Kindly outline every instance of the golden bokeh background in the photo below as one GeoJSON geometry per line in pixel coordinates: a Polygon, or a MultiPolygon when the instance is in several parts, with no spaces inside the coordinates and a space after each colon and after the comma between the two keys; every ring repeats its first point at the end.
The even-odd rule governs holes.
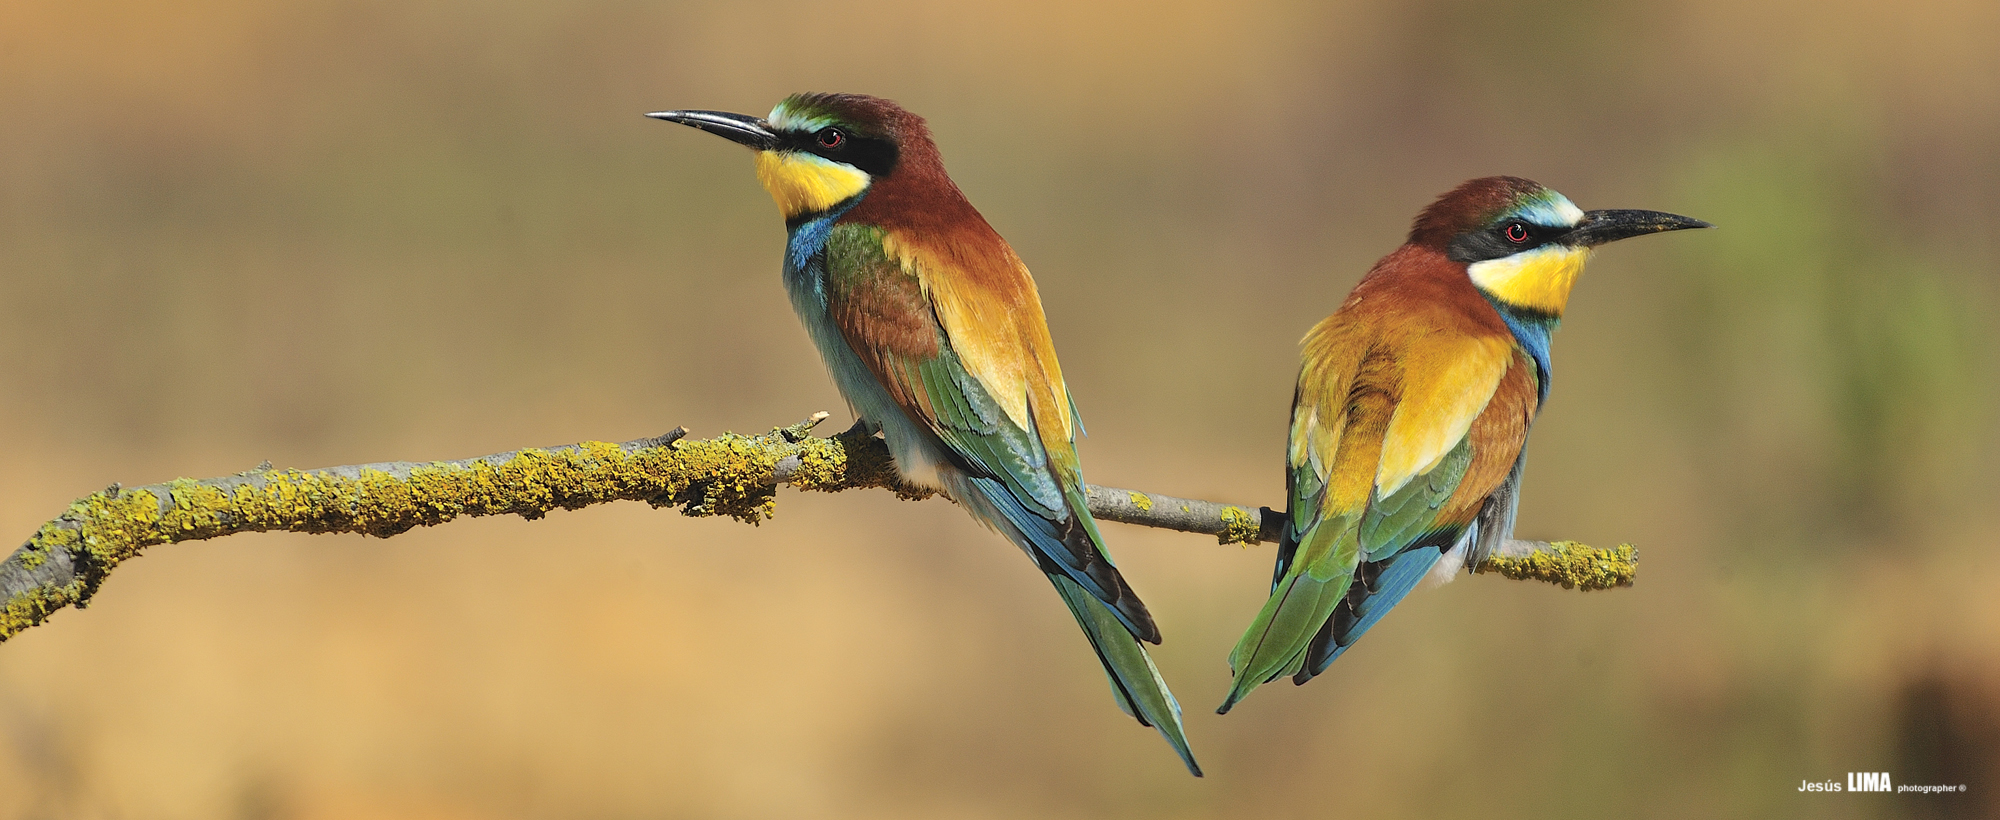
{"type": "Polygon", "coordinates": [[[1593,595],[1478,576],[1414,595],[1312,686],[1268,686],[1224,719],[1225,654],[1262,599],[1272,552],[1110,524],[1106,535],[1168,636],[1155,656],[1181,696],[1207,779],[1188,779],[1157,737],[1118,714],[1070,618],[1020,555],[946,502],[784,493],[776,520],[757,528],[627,504],[522,520],[468,520],[391,539],[262,535],[162,547],[117,571],[94,603],[0,645],[0,818],[498,818],[1981,817],[2000,805],[2000,72],[2000,7],[1989,0],[1564,2],[761,3],[4,0],[0,8],[0,530],[22,538],[87,491],[251,468],[450,458],[576,440],[763,430],[842,406],[780,290],[781,224],[739,147],[638,114],[678,106],[760,112],[793,90],[887,95],[928,116],[959,184],[1034,270],[1090,436],[1081,448],[1092,481],[1241,503],[1276,504],[1296,341],[1403,233],[1415,210],[1461,179],[1504,172],[1539,179],[1588,208],[1647,207],[1702,217],[1723,229],[1620,243],[1592,263],[1556,343],[1558,379],[1531,446],[1520,534],[1642,547],[1638,587],[1593,595]],[[1964,782],[1963,796],[1800,794],[1800,783],[1889,770],[1897,783],[1964,782]]]}

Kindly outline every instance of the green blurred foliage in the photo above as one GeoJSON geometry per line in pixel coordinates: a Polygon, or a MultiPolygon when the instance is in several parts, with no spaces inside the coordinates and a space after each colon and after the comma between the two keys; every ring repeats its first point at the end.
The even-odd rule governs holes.
{"type": "Polygon", "coordinates": [[[267,459],[289,467],[465,456],[534,444],[769,427],[840,406],[777,284],[782,228],[740,148],[637,116],[669,106],[760,111],[793,90],[848,90],[891,96],[930,118],[955,178],[1036,272],[1068,378],[1092,433],[1081,451],[1093,481],[1242,503],[1274,503],[1296,342],[1403,233],[1416,209],[1463,178],[1505,172],[1539,179],[1587,207],[1647,207],[1703,217],[1722,229],[1619,243],[1594,260],[1556,343],[1557,380],[1531,447],[1521,534],[1641,545],[1638,587],[1585,595],[1479,577],[1415,595],[1311,687],[1267,686],[1225,719],[1208,714],[1228,684],[1223,658],[1268,584],[1269,551],[1126,527],[1106,534],[1168,636],[1156,658],[1182,698],[1208,779],[1187,779],[1158,739],[1115,712],[1074,625],[1015,551],[944,502],[784,495],[777,520],[755,529],[622,505],[525,521],[470,521],[387,541],[272,535],[169,547],[121,569],[95,603],[0,646],[0,818],[101,817],[1978,817],[2000,812],[2000,479],[2000,158],[2000,5],[1960,0],[1905,6],[1788,0],[1637,2],[748,4],[26,1],[0,4],[0,428],[0,525],[21,535],[103,484],[230,473],[267,459]],[[1801,795],[1799,783],[1885,769],[1900,782],[1967,782],[1965,796],[1801,795]]]}

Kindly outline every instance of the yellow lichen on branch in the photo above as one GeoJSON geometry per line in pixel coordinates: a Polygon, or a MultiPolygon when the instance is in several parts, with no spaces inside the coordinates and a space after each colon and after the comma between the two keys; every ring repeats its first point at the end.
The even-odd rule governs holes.
{"type": "Polygon", "coordinates": [[[1223,530],[1217,534],[1219,544],[1241,543],[1247,545],[1258,543],[1262,532],[1262,523],[1259,515],[1237,506],[1225,506],[1220,513],[1223,524],[1223,530]]]}
{"type": "Polygon", "coordinates": [[[1537,580],[1579,590],[1599,590],[1631,586],[1636,576],[1636,549],[1628,543],[1609,549],[1591,547],[1574,541],[1555,541],[1523,555],[1491,555],[1473,571],[1481,573],[1496,573],[1515,580],[1537,580]]]}
{"type": "Polygon", "coordinates": [[[45,525],[0,566],[6,605],[0,612],[0,641],[33,626],[64,606],[83,606],[113,568],[153,545],[251,532],[357,533],[381,538],[467,516],[514,515],[535,520],[558,508],[573,509],[616,500],[641,500],[657,506],[675,505],[690,516],[725,515],[754,525],[773,516],[777,480],[806,490],[830,491],[887,485],[912,498],[927,493],[900,485],[885,457],[857,459],[851,472],[846,441],[808,436],[810,422],[755,437],[729,434],[703,440],[658,439],[616,444],[595,441],[560,448],[534,449],[457,462],[397,463],[313,470],[266,470],[207,480],[177,479],[163,484],[131,488],[112,487],[77,500],[63,515],[45,525]]]}

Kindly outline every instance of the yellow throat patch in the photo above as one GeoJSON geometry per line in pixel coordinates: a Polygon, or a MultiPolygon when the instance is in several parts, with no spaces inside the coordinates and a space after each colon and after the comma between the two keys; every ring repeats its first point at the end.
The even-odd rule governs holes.
{"type": "Polygon", "coordinates": [[[851,166],[831,161],[810,153],[771,150],[758,152],[756,160],[758,177],[788,220],[800,215],[824,211],[866,189],[871,181],[867,174],[851,166]]]}
{"type": "Polygon", "coordinates": [[[1503,258],[1472,263],[1467,269],[1474,284],[1493,297],[1512,305],[1556,316],[1562,315],[1571,290],[1590,254],[1590,249],[1551,244],[1503,258]]]}

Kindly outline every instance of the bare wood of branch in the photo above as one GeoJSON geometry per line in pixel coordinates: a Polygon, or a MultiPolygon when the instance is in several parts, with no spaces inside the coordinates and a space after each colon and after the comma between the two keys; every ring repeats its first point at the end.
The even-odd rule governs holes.
{"type": "MultiPolygon", "coordinates": [[[[229,476],[126,488],[116,485],[78,500],[0,564],[0,642],[40,623],[65,606],[84,607],[114,568],[152,545],[254,532],[360,533],[382,538],[466,516],[512,514],[533,520],[557,508],[572,509],[618,500],[638,500],[693,516],[726,515],[754,524],[772,516],[778,484],[825,493],[880,486],[914,501],[934,493],[901,483],[883,441],[852,430],[826,439],[808,434],[827,415],[822,412],[799,424],[757,436],[726,435],[689,441],[684,427],[658,437],[618,443],[590,442],[443,462],[390,462],[305,470],[260,468],[229,476]]],[[[1217,536],[1219,543],[1275,542],[1283,523],[1281,512],[1092,485],[1088,487],[1090,511],[1099,519],[1217,536]]],[[[1631,584],[1637,558],[1630,545],[1603,551],[1570,542],[1512,542],[1475,570],[1593,590],[1631,584]]]]}

